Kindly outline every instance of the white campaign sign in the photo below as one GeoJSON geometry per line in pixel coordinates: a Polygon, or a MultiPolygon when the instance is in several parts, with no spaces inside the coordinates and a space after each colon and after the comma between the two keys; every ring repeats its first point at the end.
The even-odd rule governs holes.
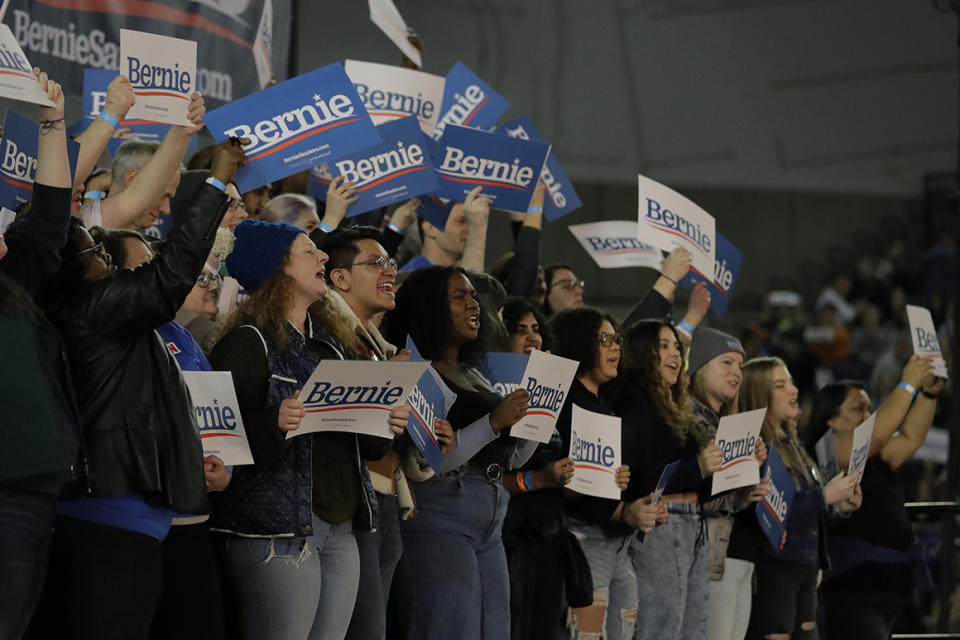
{"type": "Polygon", "coordinates": [[[835,439],[832,429],[828,428],[826,432],[816,444],[815,449],[817,460],[823,479],[824,484],[828,482],[839,473],[839,465],[837,458],[835,439]]]}
{"type": "Polygon", "coordinates": [[[253,53],[260,89],[264,88],[271,79],[272,75],[272,46],[273,38],[272,33],[273,17],[272,0],[265,0],[256,36],[253,45],[253,53]]]}
{"type": "Polygon", "coordinates": [[[299,429],[287,433],[287,438],[315,432],[328,431],[351,432],[389,438],[395,437],[388,424],[389,413],[393,407],[404,403],[430,363],[426,362],[392,362],[323,360],[316,368],[301,391],[299,398],[304,404],[305,416],[299,429]]]}
{"type": "Polygon", "coordinates": [[[761,428],[766,412],[766,408],[721,417],[715,439],[723,454],[723,461],[721,467],[712,477],[712,495],[732,489],[758,484],[760,480],[759,471],[759,464],[755,456],[756,441],[760,434],[761,428]]]}
{"type": "Polygon", "coordinates": [[[510,436],[547,443],[553,434],[555,425],[579,364],[578,362],[533,349],[521,379],[521,387],[529,392],[529,409],[526,416],[512,426],[510,436]]]}
{"type": "Polygon", "coordinates": [[[6,24],[0,24],[0,97],[33,103],[43,106],[54,106],[42,90],[38,80],[33,74],[33,68],[24,54],[15,36],[6,24]]]}
{"type": "Polygon", "coordinates": [[[408,40],[408,27],[399,11],[392,0],[368,0],[371,21],[384,32],[387,36],[401,51],[405,55],[416,64],[417,68],[422,68],[422,60],[419,52],[408,40]]]}
{"type": "Polygon", "coordinates": [[[948,374],[945,361],[940,348],[936,330],[929,310],[923,307],[911,305],[905,305],[915,354],[931,359],[934,366],[933,371],[936,376],[947,378],[948,374]]]}
{"type": "Polygon", "coordinates": [[[853,435],[853,439],[848,470],[848,475],[855,473],[858,475],[857,482],[861,481],[867,460],[875,424],[876,413],[874,412],[871,416],[854,430],[853,435]]]}
{"type": "Polygon", "coordinates": [[[639,221],[638,240],[667,251],[680,247],[688,250],[692,256],[692,268],[709,282],[713,280],[715,261],[715,246],[716,242],[715,219],[703,209],[685,197],[669,188],[641,175],[638,178],[639,195],[638,216],[639,221]]]}
{"type": "Polygon", "coordinates": [[[196,59],[197,42],[127,29],[120,29],[120,72],[130,80],[137,100],[127,115],[127,119],[141,119],[153,122],[176,125],[191,125],[187,115],[191,96],[197,87],[196,59]]]}
{"type": "Polygon", "coordinates": [[[621,463],[621,421],[618,417],[588,411],[574,404],[572,408],[571,435],[569,457],[573,460],[576,470],[572,479],[567,488],[582,494],[605,498],[618,499],[622,493],[616,483],[615,474],[621,463]]]}
{"type": "Polygon", "coordinates": [[[15,221],[16,213],[6,207],[2,207],[0,210],[0,236],[4,235],[8,227],[15,221]]]}
{"type": "Polygon", "coordinates": [[[660,270],[662,266],[663,256],[659,248],[638,241],[638,225],[636,221],[605,221],[571,225],[567,227],[601,269],[632,267],[645,267],[660,270]]]}
{"type": "Polygon", "coordinates": [[[418,71],[394,66],[351,60],[346,60],[344,68],[375,125],[415,114],[425,135],[432,136],[434,131],[442,104],[445,82],[446,78],[418,71]]]}
{"type": "Polygon", "coordinates": [[[244,428],[236,395],[231,372],[184,371],[183,376],[190,392],[199,429],[204,455],[216,455],[228,466],[251,464],[254,462],[244,428]]]}

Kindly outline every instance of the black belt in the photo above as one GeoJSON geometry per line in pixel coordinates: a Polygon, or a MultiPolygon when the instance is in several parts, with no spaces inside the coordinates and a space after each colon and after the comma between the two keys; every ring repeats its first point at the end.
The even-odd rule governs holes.
{"type": "Polygon", "coordinates": [[[466,474],[480,476],[492,482],[498,482],[502,477],[504,468],[501,464],[494,462],[490,463],[482,462],[469,461],[459,468],[443,474],[444,477],[456,476],[466,474]]]}

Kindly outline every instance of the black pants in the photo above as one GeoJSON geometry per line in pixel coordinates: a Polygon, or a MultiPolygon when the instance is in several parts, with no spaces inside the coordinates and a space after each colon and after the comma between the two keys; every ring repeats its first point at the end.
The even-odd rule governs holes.
{"type": "Polygon", "coordinates": [[[86,521],[58,516],[54,521],[54,530],[50,547],[48,577],[43,593],[27,633],[26,638],[92,640],[148,640],[151,621],[160,595],[163,572],[160,541],[146,535],[86,521]]]}
{"type": "Polygon", "coordinates": [[[910,602],[910,598],[899,594],[876,591],[832,591],[826,598],[825,613],[827,638],[849,640],[887,640],[891,636],[896,620],[910,602]]]}
{"type": "Polygon", "coordinates": [[[805,565],[762,554],[755,567],[756,589],[752,603],[750,621],[746,638],[750,640],[764,638],[769,634],[789,634],[792,640],[811,640],[817,637],[816,630],[801,630],[801,623],[816,621],[818,567],[805,565]]]}
{"type": "Polygon", "coordinates": [[[221,640],[225,637],[221,589],[216,561],[207,523],[173,526],[162,544],[163,582],[158,605],[153,620],[150,636],[152,640],[221,640]]]}

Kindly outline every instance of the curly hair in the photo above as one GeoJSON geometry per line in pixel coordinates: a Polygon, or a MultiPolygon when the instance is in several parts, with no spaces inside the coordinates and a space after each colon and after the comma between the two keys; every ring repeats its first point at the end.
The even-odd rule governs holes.
{"type": "Polygon", "coordinates": [[[580,376],[596,368],[600,328],[604,320],[608,320],[616,332],[619,326],[613,317],[594,307],[584,306],[563,310],[548,320],[548,328],[553,337],[553,354],[579,362],[576,375],[580,376]]]}
{"type": "Polygon", "coordinates": [[[702,447],[710,441],[710,434],[693,420],[687,393],[689,379],[682,367],[675,385],[667,387],[660,371],[660,332],[663,327],[669,328],[675,340],[680,344],[680,338],[672,324],[658,320],[641,320],[629,328],[624,335],[624,341],[618,392],[643,392],[650,398],[658,414],[668,425],[681,443],[692,440],[702,447]]]}
{"type": "Polygon", "coordinates": [[[347,358],[353,360],[362,360],[369,359],[368,347],[357,333],[355,329],[355,321],[343,308],[347,303],[334,294],[329,294],[314,303],[309,307],[309,312],[312,318],[322,326],[326,332],[344,348],[347,358]]]}
{"type": "MultiPolygon", "coordinates": [[[[554,341],[552,332],[539,307],[526,299],[518,296],[511,296],[506,299],[503,305],[502,317],[505,328],[511,337],[517,333],[518,325],[527,314],[533,314],[536,322],[539,326],[539,332],[543,343],[541,349],[554,351],[554,341]]],[[[616,322],[611,323],[616,327],[616,322]]]]}
{"type": "Polygon", "coordinates": [[[217,327],[213,333],[212,344],[216,342],[234,328],[246,323],[253,323],[266,332],[274,341],[280,349],[285,348],[287,340],[286,326],[287,322],[286,311],[292,306],[293,298],[291,292],[293,279],[284,271],[290,260],[289,252],[282,260],[266,283],[240,304],[221,326],[217,327]]]}

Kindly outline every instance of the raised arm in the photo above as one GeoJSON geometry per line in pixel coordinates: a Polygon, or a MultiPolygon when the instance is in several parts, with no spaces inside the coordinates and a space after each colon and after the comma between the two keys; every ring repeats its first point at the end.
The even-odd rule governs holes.
{"type": "Polygon", "coordinates": [[[463,204],[463,209],[467,227],[467,236],[460,266],[468,270],[483,271],[484,267],[486,235],[491,201],[480,194],[481,187],[477,185],[467,196],[463,204]]]}
{"type": "MultiPolygon", "coordinates": [[[[904,421],[913,402],[913,393],[898,384],[877,411],[869,453],[870,457],[879,451],[884,450],[904,421]]],[[[933,385],[932,376],[932,364],[927,358],[914,354],[910,358],[902,370],[901,381],[911,386],[915,389],[920,390],[923,384],[933,385]]],[[[936,405],[935,401],[928,404],[936,405]]],[[[925,439],[926,432],[922,435],[925,439]]]]}
{"type": "Polygon", "coordinates": [[[107,117],[97,117],[76,139],[80,146],[76,170],[73,185],[74,189],[78,188],[86,179],[95,166],[99,158],[116,131],[116,126],[110,120],[120,123],[135,102],[135,95],[128,79],[121,74],[112,80],[107,89],[107,93],[102,112],[107,117]]]}
{"type": "Polygon", "coordinates": [[[943,378],[935,378],[931,372],[918,389],[920,390],[899,429],[882,448],[880,452],[882,457],[893,469],[897,468],[916,453],[923,444],[932,425],[936,410],[937,398],[942,390],[945,382],[943,378]]]}
{"type": "Polygon", "coordinates": [[[535,190],[515,243],[513,267],[510,276],[504,286],[508,294],[524,297],[528,297],[532,294],[536,284],[538,268],[541,261],[541,248],[544,190],[543,182],[539,182],[535,190]]]}
{"type": "Polygon", "coordinates": [[[46,73],[35,69],[35,74],[48,97],[55,103],[55,107],[46,107],[41,110],[39,128],[37,164],[35,183],[58,188],[71,188],[69,163],[67,154],[64,118],[64,96],[60,85],[49,79],[46,73]]]}
{"type": "Polygon", "coordinates": [[[671,252],[664,261],[661,274],[656,280],[651,290],[647,293],[627,316],[622,324],[626,328],[643,319],[653,318],[661,319],[668,315],[671,309],[677,284],[686,274],[689,269],[692,259],[690,254],[685,249],[679,248],[671,252]]]}

